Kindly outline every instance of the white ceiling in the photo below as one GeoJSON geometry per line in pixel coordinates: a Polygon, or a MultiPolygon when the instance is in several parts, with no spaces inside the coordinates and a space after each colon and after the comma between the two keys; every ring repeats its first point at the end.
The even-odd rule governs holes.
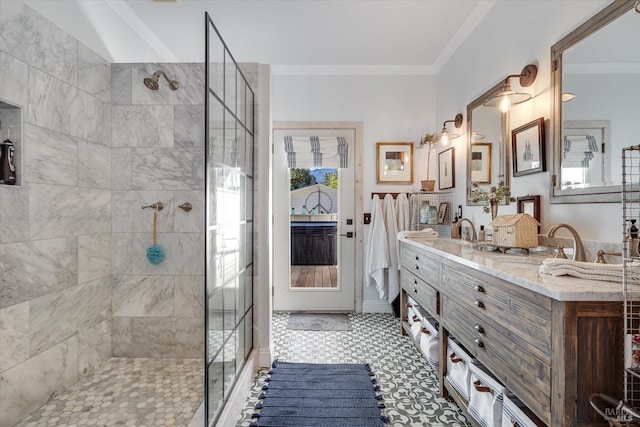
{"type": "Polygon", "coordinates": [[[240,62],[257,62],[270,64],[281,72],[306,70],[323,72],[354,70],[361,72],[380,70],[393,73],[435,73],[494,4],[496,0],[183,0],[175,2],[143,0],[24,0],[30,5],[68,32],[113,62],[202,62],[204,57],[204,14],[207,10],[236,60],[240,62]]]}

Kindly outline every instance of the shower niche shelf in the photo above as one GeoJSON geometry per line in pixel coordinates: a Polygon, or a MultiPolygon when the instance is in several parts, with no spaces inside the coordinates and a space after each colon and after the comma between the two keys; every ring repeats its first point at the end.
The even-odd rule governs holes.
{"type": "Polygon", "coordinates": [[[0,183],[1,188],[21,187],[23,182],[23,119],[23,114],[22,107],[16,105],[8,102],[0,98],[0,142],[10,139],[14,143],[14,157],[13,161],[16,169],[16,184],[10,185],[0,183]],[[8,134],[10,128],[10,137],[8,134]]]}

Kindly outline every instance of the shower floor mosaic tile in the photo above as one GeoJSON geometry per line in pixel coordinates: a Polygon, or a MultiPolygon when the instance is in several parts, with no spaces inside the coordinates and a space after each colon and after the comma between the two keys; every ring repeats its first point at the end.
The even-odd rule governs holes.
{"type": "MultiPolygon", "coordinates": [[[[370,363],[381,387],[380,392],[383,396],[386,407],[382,412],[390,418],[389,426],[418,427],[465,427],[471,425],[453,401],[439,397],[437,376],[408,336],[400,336],[398,320],[391,315],[374,313],[366,314],[350,314],[349,318],[352,325],[352,331],[312,331],[286,330],[289,313],[274,313],[273,320],[274,357],[282,361],[325,363],[370,363]]],[[[249,427],[256,402],[267,372],[262,372],[256,380],[237,426],[249,427]]]]}
{"type": "Polygon", "coordinates": [[[112,358],[101,366],[94,372],[51,400],[17,425],[15,427],[34,427],[117,426],[138,427],[169,426],[174,427],[187,426],[203,399],[203,361],[199,359],[141,358],[112,358]]]}

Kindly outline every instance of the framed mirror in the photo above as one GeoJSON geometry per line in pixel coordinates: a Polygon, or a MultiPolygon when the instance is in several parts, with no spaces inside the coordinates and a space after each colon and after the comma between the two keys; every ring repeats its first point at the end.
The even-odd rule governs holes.
{"type": "Polygon", "coordinates": [[[471,181],[477,181],[481,187],[497,186],[500,181],[504,181],[506,186],[510,186],[510,177],[508,155],[509,138],[508,133],[508,113],[501,113],[498,108],[483,105],[484,101],[501,92],[504,86],[504,79],[467,105],[467,133],[468,137],[467,158],[467,169],[466,206],[480,205],[484,202],[474,202],[471,196],[471,181]]]}
{"type": "Polygon", "coordinates": [[[638,144],[640,108],[640,43],[640,13],[634,10],[634,0],[616,0],[551,47],[553,97],[552,108],[552,141],[553,171],[551,176],[550,203],[574,203],[619,202],[621,187],[621,150],[625,147],[638,144]]]}

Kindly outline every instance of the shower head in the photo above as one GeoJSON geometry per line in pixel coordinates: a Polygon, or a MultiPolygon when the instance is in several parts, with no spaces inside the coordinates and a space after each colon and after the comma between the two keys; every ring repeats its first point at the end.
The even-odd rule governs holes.
{"type": "Polygon", "coordinates": [[[179,87],[179,83],[175,80],[170,80],[167,76],[165,72],[161,70],[157,70],[153,75],[154,76],[144,78],[144,83],[149,89],[154,90],[158,90],[159,86],[158,81],[160,76],[163,76],[168,83],[169,83],[169,87],[173,90],[177,90],[179,87]]]}

